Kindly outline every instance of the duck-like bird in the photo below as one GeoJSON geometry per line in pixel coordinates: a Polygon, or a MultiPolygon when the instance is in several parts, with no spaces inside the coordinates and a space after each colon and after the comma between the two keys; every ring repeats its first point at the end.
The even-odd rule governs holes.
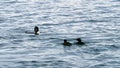
{"type": "Polygon", "coordinates": [[[25,33],[30,34],[40,35],[39,34],[39,29],[36,25],[34,28],[34,32],[31,32],[25,31],[25,33]]]}
{"type": "Polygon", "coordinates": [[[65,39],[64,38],[64,42],[63,45],[66,46],[71,46],[72,44],[65,39]]]}
{"type": "Polygon", "coordinates": [[[82,39],[78,38],[75,40],[77,40],[76,44],[80,45],[84,45],[85,43],[80,40],[82,39]]]}
{"type": "Polygon", "coordinates": [[[39,34],[39,29],[36,25],[34,28],[34,32],[36,36],[37,35],[39,34]]]}

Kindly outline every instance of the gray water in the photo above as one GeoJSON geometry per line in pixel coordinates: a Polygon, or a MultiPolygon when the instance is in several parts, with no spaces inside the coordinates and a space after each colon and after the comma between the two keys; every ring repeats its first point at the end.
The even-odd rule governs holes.
{"type": "Polygon", "coordinates": [[[0,68],[120,68],[120,14],[120,0],[0,0],[0,32],[1,30],[0,37],[0,68]],[[28,34],[25,33],[25,31],[33,31],[34,26],[38,26],[40,29],[40,35],[28,34]],[[74,44],[76,38],[81,38],[86,44],[83,46],[78,46],[74,44]],[[71,47],[65,47],[62,45],[63,41],[63,39],[67,39],[69,41],[73,44],[71,47]]]}

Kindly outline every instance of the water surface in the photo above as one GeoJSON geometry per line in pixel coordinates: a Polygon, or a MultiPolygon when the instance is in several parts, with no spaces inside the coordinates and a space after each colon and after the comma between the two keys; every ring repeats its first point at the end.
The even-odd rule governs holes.
{"type": "Polygon", "coordinates": [[[0,0],[0,31],[1,29],[0,38],[0,68],[54,68],[119,68],[120,66],[120,46],[119,42],[120,38],[120,0],[105,0],[107,1],[101,0],[48,0],[29,0],[31,1],[25,0],[0,0]],[[87,44],[84,46],[78,46],[74,44],[70,47],[65,47],[61,44],[63,41],[63,39],[67,39],[72,43],[74,43],[76,38],[78,38],[78,37],[82,38],[82,40],[87,44]],[[25,31],[33,31],[34,26],[38,26],[40,29],[40,35],[29,34],[25,34],[25,31]]]}

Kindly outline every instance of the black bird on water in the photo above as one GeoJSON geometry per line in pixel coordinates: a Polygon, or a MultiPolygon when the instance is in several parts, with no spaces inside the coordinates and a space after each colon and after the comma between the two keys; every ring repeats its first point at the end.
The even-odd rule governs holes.
{"type": "Polygon", "coordinates": [[[36,25],[34,28],[34,32],[25,31],[25,33],[30,34],[31,34],[39,35],[39,29],[36,25]]]}
{"type": "Polygon", "coordinates": [[[39,34],[39,29],[36,25],[34,28],[34,32],[36,36],[37,35],[39,34]]]}
{"type": "Polygon", "coordinates": [[[71,46],[72,44],[65,39],[64,38],[64,42],[63,45],[66,46],[71,46]]]}
{"type": "Polygon", "coordinates": [[[77,40],[76,44],[79,45],[84,45],[85,43],[80,40],[82,39],[78,38],[75,40],[77,40]]]}

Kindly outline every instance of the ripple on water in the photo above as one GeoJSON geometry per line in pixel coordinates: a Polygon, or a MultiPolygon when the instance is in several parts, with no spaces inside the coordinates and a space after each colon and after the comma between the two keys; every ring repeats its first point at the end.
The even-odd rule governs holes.
{"type": "Polygon", "coordinates": [[[51,60],[41,61],[43,60],[36,61],[32,60],[34,61],[17,61],[19,62],[15,61],[14,60],[11,64],[11,61],[5,62],[3,63],[6,63],[2,66],[0,67],[4,67],[5,66],[10,68],[13,67],[17,67],[21,68],[26,67],[33,67],[31,68],[36,67],[43,67],[56,68],[60,67],[67,68],[65,67],[70,68],[74,66],[70,63],[65,61],[59,60],[51,60]],[[9,65],[8,66],[8,64],[9,64],[9,65]],[[64,65],[65,64],[67,65],[64,65]]]}

